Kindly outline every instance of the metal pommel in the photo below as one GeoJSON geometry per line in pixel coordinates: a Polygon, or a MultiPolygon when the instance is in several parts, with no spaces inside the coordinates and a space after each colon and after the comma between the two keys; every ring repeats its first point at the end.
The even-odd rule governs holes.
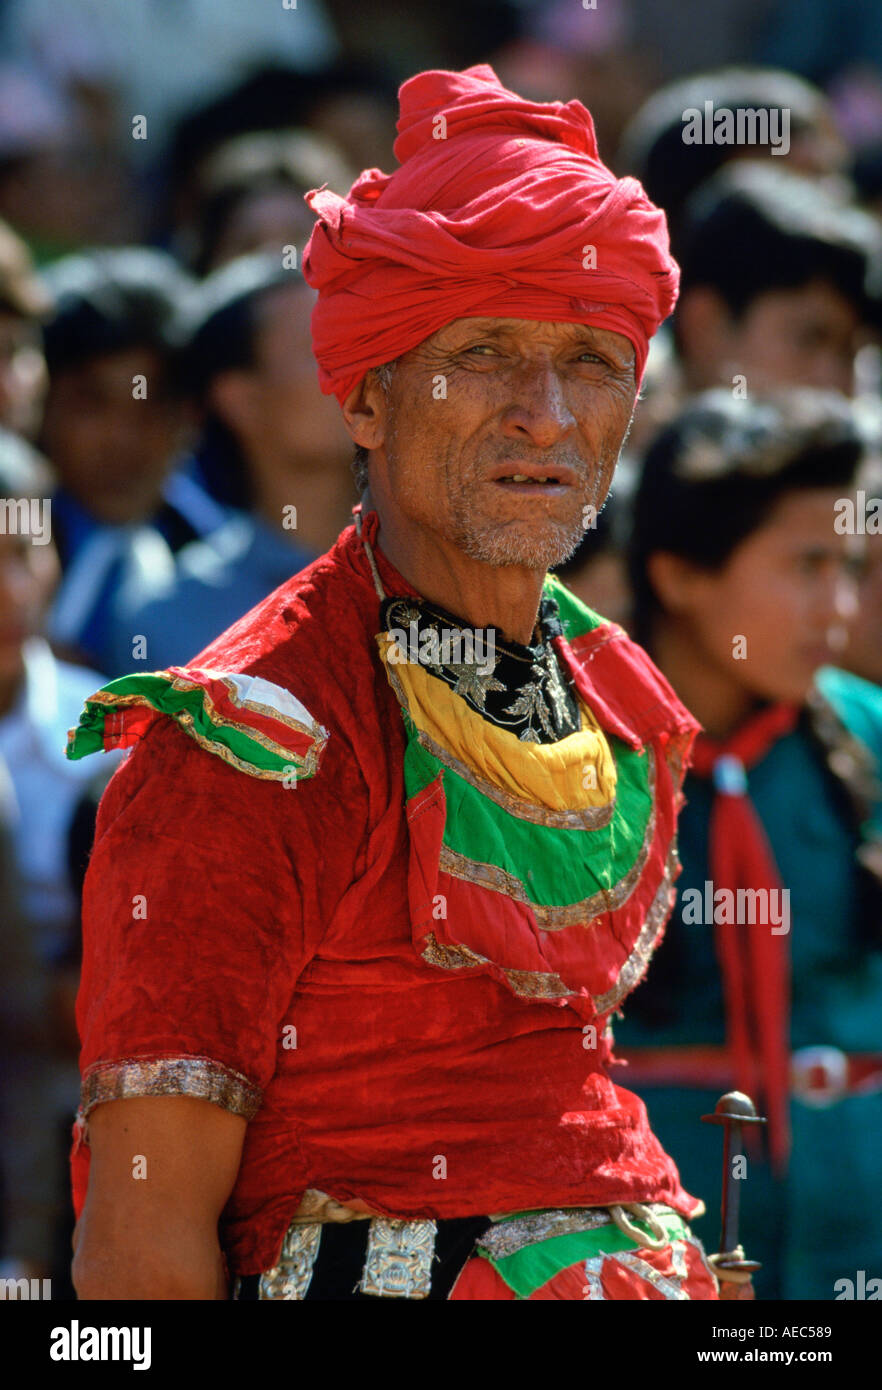
{"type": "Polygon", "coordinates": [[[755,1105],[749,1096],[739,1091],[733,1091],[722,1096],[717,1103],[713,1114],[701,1116],[702,1122],[719,1125],[724,1125],[733,1121],[743,1124],[765,1124],[767,1119],[757,1115],[755,1105]]]}

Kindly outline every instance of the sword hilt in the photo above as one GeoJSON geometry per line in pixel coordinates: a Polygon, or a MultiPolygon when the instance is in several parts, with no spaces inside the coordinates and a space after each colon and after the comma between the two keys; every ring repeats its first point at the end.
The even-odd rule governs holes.
{"type": "Polygon", "coordinates": [[[762,1267],[760,1263],[746,1259],[739,1250],[738,1231],[740,1212],[740,1180],[734,1177],[731,1167],[731,1156],[741,1154],[743,1126],[766,1124],[766,1119],[757,1115],[756,1108],[750,1097],[738,1090],[724,1094],[717,1103],[713,1114],[702,1116],[702,1122],[722,1126],[724,1131],[723,1140],[723,1161],[720,1254],[714,1261],[719,1268],[749,1275],[762,1267]]]}

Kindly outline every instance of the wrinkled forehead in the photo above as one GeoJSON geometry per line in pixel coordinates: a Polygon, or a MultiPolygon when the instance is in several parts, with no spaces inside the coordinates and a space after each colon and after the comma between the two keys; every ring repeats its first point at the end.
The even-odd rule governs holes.
{"type": "Polygon", "coordinates": [[[583,321],[547,320],[530,318],[465,315],[450,321],[424,341],[430,344],[460,346],[464,341],[478,338],[515,345],[565,348],[583,343],[605,348],[621,358],[623,365],[634,364],[636,356],[634,343],[627,335],[583,321]]]}

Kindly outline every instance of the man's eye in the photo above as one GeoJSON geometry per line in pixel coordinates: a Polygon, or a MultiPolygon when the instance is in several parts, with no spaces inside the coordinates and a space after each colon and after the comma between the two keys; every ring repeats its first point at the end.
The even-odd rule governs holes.
{"type": "Polygon", "coordinates": [[[853,580],[862,581],[867,577],[870,572],[869,556],[864,552],[846,556],[841,563],[841,570],[845,577],[853,580]]]}
{"type": "Polygon", "coordinates": [[[825,555],[815,552],[806,552],[796,556],[796,564],[800,572],[806,575],[815,575],[821,572],[828,560],[825,555]]]}
{"type": "Polygon", "coordinates": [[[624,372],[628,370],[628,363],[619,359],[613,354],[600,349],[583,348],[576,359],[581,362],[587,361],[593,364],[598,364],[617,372],[624,372]]]}
{"type": "Polygon", "coordinates": [[[488,344],[476,344],[466,349],[467,352],[472,353],[486,353],[495,354],[496,349],[488,344]]]}
{"type": "Polygon", "coordinates": [[[802,328],[797,336],[801,347],[806,350],[812,351],[824,349],[828,344],[830,335],[823,327],[816,325],[809,325],[802,328]]]}

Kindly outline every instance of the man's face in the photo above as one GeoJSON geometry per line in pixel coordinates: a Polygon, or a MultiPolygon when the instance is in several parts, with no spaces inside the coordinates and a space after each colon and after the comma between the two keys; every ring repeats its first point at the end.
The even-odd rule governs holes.
{"type": "Polygon", "coordinates": [[[681,611],[695,645],[696,659],[746,688],[759,699],[803,701],[816,668],[836,661],[844,646],[857,605],[857,576],[861,555],[861,539],[834,533],[836,490],[813,489],[785,495],[775,506],[765,524],[743,540],[720,570],[699,575],[681,611]],[[735,642],[739,636],[745,639],[744,646],[735,642]]]}
{"type": "Polygon", "coordinates": [[[497,318],[459,318],[400,358],[383,402],[383,441],[372,453],[371,492],[402,521],[432,534],[480,562],[497,567],[515,565],[542,571],[570,555],[606,497],[634,407],[636,388],[633,344],[619,333],[576,324],[497,318]]]}
{"type": "Polygon", "coordinates": [[[22,644],[40,631],[45,611],[58,578],[58,562],[54,545],[35,544],[29,536],[0,533],[0,681],[16,680],[23,668],[22,644]]]}
{"type": "Polygon", "coordinates": [[[248,436],[258,447],[262,438],[272,442],[274,458],[280,449],[302,468],[312,464],[325,467],[330,459],[345,459],[348,441],[336,401],[320,392],[311,342],[310,321],[316,294],[299,280],[290,287],[280,287],[267,294],[259,309],[259,327],[256,335],[253,409],[248,436]]]}
{"type": "Polygon", "coordinates": [[[0,424],[13,431],[32,437],[39,426],[39,415],[46,383],[45,363],[40,344],[39,330],[34,322],[0,308],[0,424]]]}
{"type": "Polygon", "coordinates": [[[854,306],[829,283],[817,281],[799,289],[772,291],[758,297],[731,329],[729,358],[723,375],[727,385],[735,371],[744,373],[750,390],[797,386],[836,390],[851,396],[855,389],[854,370],[855,355],[862,341],[860,319],[854,306]]]}
{"type": "Polygon", "coordinates": [[[94,359],[53,375],[44,416],[43,446],[69,492],[98,520],[112,525],[149,520],[159,503],[162,487],[178,443],[180,420],[178,406],[169,398],[166,367],[158,353],[148,348],[136,348],[94,359]],[[135,377],[146,378],[146,394],[135,395],[135,377]]]}

